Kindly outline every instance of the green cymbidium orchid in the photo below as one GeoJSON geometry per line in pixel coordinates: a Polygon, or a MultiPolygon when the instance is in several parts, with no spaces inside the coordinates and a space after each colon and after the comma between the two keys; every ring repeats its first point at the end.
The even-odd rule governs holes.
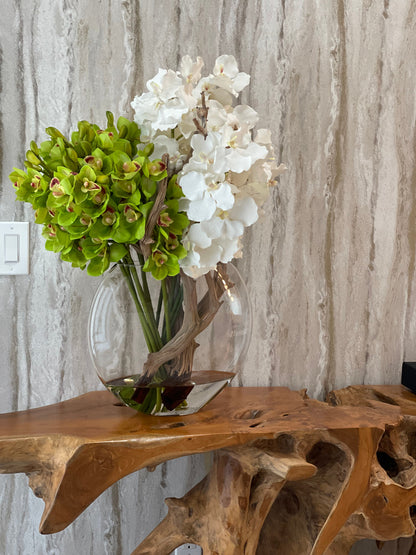
{"type": "MultiPolygon", "coordinates": [[[[15,169],[9,176],[16,190],[17,199],[31,204],[35,211],[35,222],[42,225],[46,249],[60,253],[61,259],[70,262],[74,267],[87,268],[89,274],[98,275],[104,272],[111,262],[117,262],[127,255],[131,244],[140,250],[140,242],[145,235],[147,218],[155,202],[159,183],[168,177],[166,165],[162,160],[147,158],[153,153],[153,146],[150,142],[140,148],[140,129],[136,123],[120,116],[115,126],[113,113],[107,112],[107,127],[103,129],[84,120],[78,123],[78,129],[72,133],[70,139],[53,126],[45,129],[50,138],[39,145],[32,141],[26,155],[25,170],[15,169]]],[[[178,212],[178,200],[182,195],[182,190],[176,184],[176,175],[170,180],[166,193],[165,206],[153,231],[153,253],[160,247],[168,253],[167,273],[155,263],[149,262],[146,268],[157,280],[179,272],[178,259],[186,255],[168,236],[175,236],[178,243],[184,230],[189,224],[186,215],[178,212]]]]}

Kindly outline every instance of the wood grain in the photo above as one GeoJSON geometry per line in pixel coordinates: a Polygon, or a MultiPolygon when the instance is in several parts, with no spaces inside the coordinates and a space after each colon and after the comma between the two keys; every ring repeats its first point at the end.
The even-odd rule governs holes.
{"type": "MultiPolygon", "coordinates": [[[[370,485],[378,448],[386,429],[399,429],[402,423],[400,403],[372,402],[376,389],[356,387],[353,404],[338,391],[331,394],[335,406],[309,399],[305,395],[285,388],[229,388],[199,413],[183,417],[155,417],[137,413],[116,404],[112,395],[107,392],[93,392],[61,403],[40,408],[0,415],[0,473],[26,472],[35,495],[44,499],[45,508],[40,527],[41,534],[53,534],[65,528],[104,491],[118,480],[135,471],[186,455],[216,450],[213,467],[207,476],[180,501],[168,500],[169,514],[135,551],[134,555],[167,555],[178,546],[187,542],[198,543],[208,552],[226,555],[255,555],[259,538],[277,554],[295,553],[304,541],[310,555],[322,555],[332,544],[348,520],[363,507],[369,517],[371,537],[382,539],[414,534],[408,511],[416,496],[416,485],[395,497],[395,489],[385,480],[375,494],[370,485]],[[320,509],[330,507],[326,515],[319,514],[310,531],[284,547],[284,552],[276,548],[273,535],[263,525],[272,506],[287,507],[279,503],[279,495],[285,486],[299,482],[307,490],[310,479],[317,480],[314,489],[321,500],[320,509]],[[343,455],[343,478],[318,479],[322,459],[336,469],[336,459],[330,455],[333,449],[343,455]],[[393,496],[397,501],[390,504],[391,529],[385,528],[379,518],[379,501],[393,496]]],[[[384,398],[400,397],[400,391],[387,390],[384,398]]]]}

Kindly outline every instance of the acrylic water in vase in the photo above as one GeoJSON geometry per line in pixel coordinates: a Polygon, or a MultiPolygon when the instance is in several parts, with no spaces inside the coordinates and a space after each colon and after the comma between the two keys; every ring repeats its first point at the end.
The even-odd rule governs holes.
{"type": "Polygon", "coordinates": [[[286,167],[276,164],[270,131],[262,128],[253,133],[259,115],[248,105],[234,104],[234,100],[249,83],[249,75],[239,71],[234,57],[223,55],[216,60],[212,73],[202,78],[203,60],[184,57],[179,71],[160,69],[155,77],[147,82],[147,91],[133,99],[134,122],[122,116],[115,122],[112,112],[107,112],[106,127],[82,120],[70,137],[51,126],[46,131],[50,138],[38,145],[33,140],[26,154],[25,170],[15,169],[10,175],[18,200],[30,203],[35,211],[35,221],[42,226],[46,249],[60,254],[60,258],[94,276],[106,274],[93,302],[89,324],[90,350],[102,382],[124,403],[140,411],[154,414],[195,410],[230,381],[239,359],[246,349],[250,326],[248,295],[231,260],[241,257],[243,231],[255,222],[276,178],[286,167]]]}
{"type": "Polygon", "coordinates": [[[246,287],[233,264],[223,265],[195,280],[182,273],[157,281],[148,276],[141,265],[119,263],[107,272],[93,300],[89,322],[89,339],[90,351],[100,378],[105,385],[124,404],[139,411],[155,415],[190,414],[197,411],[218,394],[233,378],[239,362],[247,350],[251,329],[251,310],[246,287]]]}

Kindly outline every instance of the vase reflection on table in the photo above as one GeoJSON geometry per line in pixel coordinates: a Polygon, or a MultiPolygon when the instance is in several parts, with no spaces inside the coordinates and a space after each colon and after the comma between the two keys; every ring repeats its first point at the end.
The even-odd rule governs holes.
{"type": "Polygon", "coordinates": [[[251,333],[251,309],[246,287],[237,269],[231,264],[223,265],[196,280],[181,274],[158,281],[147,275],[142,266],[116,264],[105,276],[95,295],[91,308],[89,323],[89,340],[90,352],[101,381],[122,403],[141,412],[159,415],[190,414],[200,409],[232,381],[240,361],[246,353],[251,333]]]}

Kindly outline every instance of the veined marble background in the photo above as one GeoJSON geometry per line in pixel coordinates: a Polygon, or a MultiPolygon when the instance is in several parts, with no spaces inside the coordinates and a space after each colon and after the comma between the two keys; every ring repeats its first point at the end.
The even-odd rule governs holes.
{"type": "MultiPolygon", "coordinates": [[[[14,165],[21,166],[30,140],[44,140],[44,128],[53,125],[68,133],[81,118],[104,123],[106,109],[118,115],[132,115],[129,102],[160,68],[177,68],[182,55],[203,56],[209,73],[218,54],[235,54],[241,70],[250,73],[253,80],[241,97],[260,112],[260,124],[271,128],[279,157],[289,168],[272,194],[262,219],[245,234],[243,259],[238,262],[252,295],[254,314],[253,340],[239,378],[242,385],[284,385],[296,389],[307,387],[310,395],[321,399],[329,389],[356,383],[399,383],[402,360],[416,360],[416,303],[415,270],[416,232],[415,118],[416,114],[416,2],[406,0],[0,0],[0,142],[1,150],[0,221],[33,221],[32,209],[16,202],[14,191],[7,177],[14,165]]],[[[31,223],[30,276],[0,276],[0,412],[23,409],[60,401],[99,387],[87,352],[86,329],[89,306],[98,281],[60,262],[54,254],[45,251],[39,229],[31,223]]],[[[0,476],[0,555],[127,555],[164,515],[163,497],[181,495],[205,474],[206,459],[194,457],[163,464],[152,474],[144,470],[126,478],[106,492],[65,531],[45,538],[36,531],[44,504],[31,493],[24,475],[0,476]]],[[[408,543],[404,540],[387,544],[380,553],[368,542],[354,546],[354,554],[408,555],[408,543]]]]}

